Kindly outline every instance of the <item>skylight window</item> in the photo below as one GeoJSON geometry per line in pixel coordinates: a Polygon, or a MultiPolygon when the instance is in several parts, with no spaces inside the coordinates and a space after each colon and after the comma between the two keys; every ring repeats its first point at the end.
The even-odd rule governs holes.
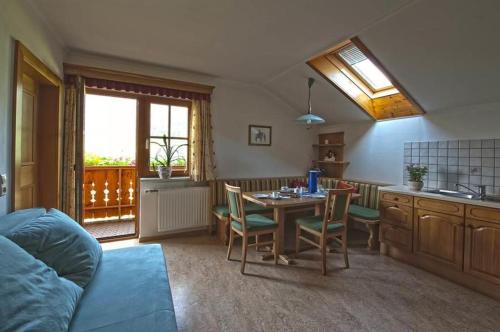
{"type": "Polygon", "coordinates": [[[339,57],[357,73],[374,91],[384,90],[389,88],[393,88],[393,86],[389,79],[360,51],[354,44],[351,44],[338,51],[339,57]]]}
{"type": "Polygon", "coordinates": [[[383,65],[357,37],[353,37],[311,59],[307,63],[349,99],[375,120],[383,120],[424,114],[425,112],[404,88],[383,65]]]}

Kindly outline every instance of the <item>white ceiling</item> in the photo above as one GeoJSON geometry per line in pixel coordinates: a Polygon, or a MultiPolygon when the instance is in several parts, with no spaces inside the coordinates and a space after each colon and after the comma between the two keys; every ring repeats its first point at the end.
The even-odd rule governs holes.
{"type": "Polygon", "coordinates": [[[347,38],[358,35],[386,67],[428,112],[459,106],[499,101],[500,94],[496,91],[500,85],[500,45],[497,41],[500,28],[500,1],[490,0],[342,0],[307,1],[297,0],[218,0],[214,1],[180,0],[89,0],[25,0],[44,17],[52,31],[56,32],[68,48],[163,65],[263,85],[298,110],[304,110],[307,96],[307,76],[316,77],[318,81],[313,90],[313,109],[326,117],[330,123],[337,123],[364,120],[369,118],[334,88],[305,65],[305,60],[347,38]]]}

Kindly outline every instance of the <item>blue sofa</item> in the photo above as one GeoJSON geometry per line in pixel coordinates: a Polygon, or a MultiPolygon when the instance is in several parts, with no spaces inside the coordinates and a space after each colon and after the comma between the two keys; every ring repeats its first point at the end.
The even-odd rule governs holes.
{"type": "Polygon", "coordinates": [[[98,243],[74,221],[57,210],[29,209],[0,217],[0,247],[11,251],[23,260],[38,268],[37,275],[29,276],[29,267],[22,262],[10,261],[0,265],[0,295],[7,300],[0,304],[0,316],[8,313],[8,317],[0,317],[0,321],[7,319],[14,321],[7,327],[8,331],[31,329],[44,331],[177,331],[177,325],[164,255],[161,246],[157,244],[135,246],[126,248],[103,251],[98,243]],[[52,305],[43,300],[45,288],[56,287],[54,291],[64,290],[72,296],[58,302],[51,299],[52,305]],[[8,264],[17,266],[16,270],[12,270],[8,264]],[[20,307],[19,312],[13,311],[14,306],[20,307]],[[43,318],[47,315],[52,315],[57,318],[43,318]]]}
{"type": "Polygon", "coordinates": [[[176,321],[171,293],[163,252],[161,246],[157,244],[152,244],[112,250],[104,251],[102,259],[93,279],[86,288],[71,322],[70,331],[177,331],[176,321]]]}

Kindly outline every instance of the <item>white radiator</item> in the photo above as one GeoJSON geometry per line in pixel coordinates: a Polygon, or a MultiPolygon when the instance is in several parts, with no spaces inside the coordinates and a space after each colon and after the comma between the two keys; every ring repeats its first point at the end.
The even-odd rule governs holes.
{"type": "Polygon", "coordinates": [[[210,218],[210,199],[209,195],[210,191],[209,187],[189,187],[185,188],[167,189],[158,191],[157,217],[158,229],[159,232],[170,231],[176,231],[186,229],[191,229],[205,227],[209,224],[210,218]]]}

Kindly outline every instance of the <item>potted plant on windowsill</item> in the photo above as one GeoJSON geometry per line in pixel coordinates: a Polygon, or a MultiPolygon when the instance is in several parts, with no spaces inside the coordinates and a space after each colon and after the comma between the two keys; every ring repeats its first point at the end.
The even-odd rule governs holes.
{"type": "Polygon", "coordinates": [[[423,179],[427,173],[429,169],[425,166],[421,166],[412,164],[407,166],[407,170],[409,175],[408,184],[409,189],[413,191],[418,191],[422,190],[424,183],[423,184],[423,179]]]}
{"type": "Polygon", "coordinates": [[[167,141],[167,137],[164,135],[162,138],[163,143],[151,142],[154,144],[158,145],[160,148],[156,155],[153,163],[156,167],[156,170],[158,174],[160,179],[168,179],[172,176],[173,164],[177,161],[183,160],[185,159],[179,156],[179,149],[184,146],[187,146],[187,144],[183,144],[175,146],[169,145],[167,141]]]}

